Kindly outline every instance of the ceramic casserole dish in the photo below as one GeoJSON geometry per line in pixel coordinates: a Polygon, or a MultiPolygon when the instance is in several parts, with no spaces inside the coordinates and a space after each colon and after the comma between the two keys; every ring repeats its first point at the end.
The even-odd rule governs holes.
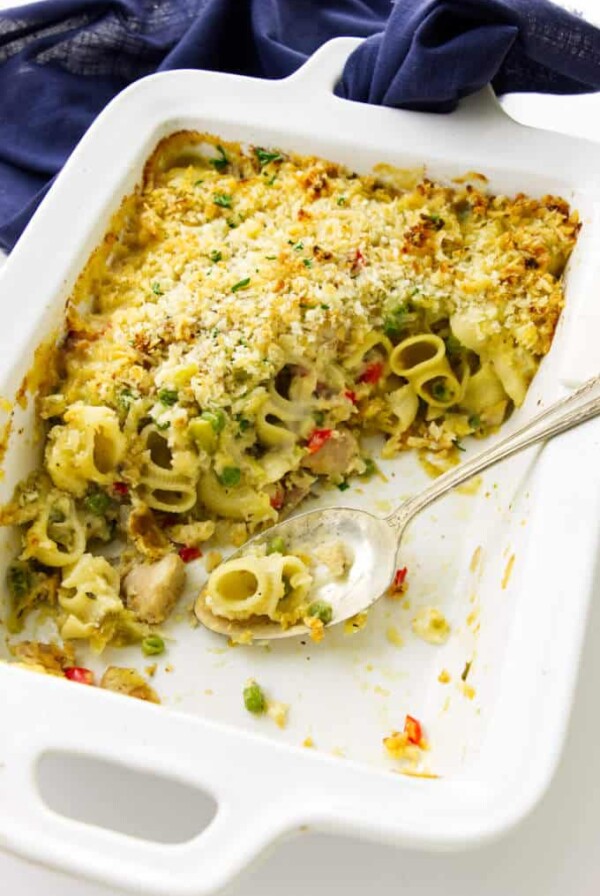
{"type": "MultiPolygon", "coordinates": [[[[268,652],[253,647],[229,649],[211,632],[173,629],[172,670],[156,684],[167,706],[159,707],[0,664],[0,846],[30,859],[131,891],[176,896],[215,893],[279,836],[303,827],[352,832],[379,841],[431,850],[473,847],[499,835],[519,821],[541,797],[556,767],[567,724],[594,573],[600,515],[600,482],[597,472],[600,421],[593,421],[490,472],[477,494],[452,496],[415,524],[403,550],[414,582],[413,602],[438,601],[452,620],[454,635],[440,651],[409,639],[402,650],[385,640],[386,610],[353,639],[322,646],[283,642],[268,652]],[[172,843],[71,817],[43,798],[39,768],[61,755],[73,766],[87,757],[123,771],[121,790],[113,799],[127,801],[127,774],[140,773],[204,792],[214,808],[210,822],[172,843]],[[409,711],[427,722],[432,777],[401,776],[381,755],[381,739],[409,711]],[[283,732],[246,717],[240,705],[241,687],[249,675],[276,683],[278,695],[291,704],[290,726],[283,732]],[[461,686],[461,668],[473,659],[469,694],[461,686]],[[443,667],[453,670],[453,681],[444,689],[437,677],[443,667]],[[309,734],[318,749],[300,746],[309,734]]],[[[340,38],[326,45],[290,79],[269,82],[209,72],[183,71],[156,75],[130,86],[101,114],[74,152],[1,272],[0,352],[0,427],[14,415],[0,492],[2,502],[35,464],[41,447],[34,434],[32,401],[24,408],[13,403],[36,347],[56,328],[75,279],[121,201],[139,182],[145,162],[161,138],[185,128],[239,141],[329,158],[364,174],[381,162],[405,168],[425,164],[430,177],[447,179],[471,170],[485,172],[494,192],[558,193],[580,212],[583,227],[566,275],[566,305],[551,349],[520,408],[503,429],[503,433],[599,370],[600,306],[594,294],[600,277],[597,149],[592,143],[522,127],[506,117],[488,90],[465,100],[453,115],[420,114],[352,103],[336,98],[332,89],[356,40],[340,38]]],[[[345,493],[342,499],[382,511],[427,481],[413,457],[388,462],[388,482],[345,493]]],[[[15,533],[0,533],[0,567],[3,572],[15,553],[15,533]]],[[[73,783],[65,776],[58,785],[67,791],[73,783]]]]}

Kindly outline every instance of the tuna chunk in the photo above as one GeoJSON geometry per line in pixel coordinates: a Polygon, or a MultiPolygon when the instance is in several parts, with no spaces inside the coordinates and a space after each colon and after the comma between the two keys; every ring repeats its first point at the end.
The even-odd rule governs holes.
{"type": "Polygon", "coordinates": [[[185,579],[185,565],[177,554],[169,554],[158,562],[134,567],[125,578],[123,584],[127,605],[135,614],[139,620],[152,624],[160,623],[167,617],[182,592],[185,579]]]}
{"type": "Polygon", "coordinates": [[[350,471],[352,462],[359,453],[358,445],[353,435],[348,430],[337,430],[315,453],[307,456],[303,461],[303,465],[315,474],[329,476],[344,475],[350,471]]]}
{"type": "Polygon", "coordinates": [[[160,703],[158,696],[154,690],[138,672],[132,668],[110,666],[105,671],[100,682],[100,687],[109,690],[129,696],[155,703],[160,703]]]}

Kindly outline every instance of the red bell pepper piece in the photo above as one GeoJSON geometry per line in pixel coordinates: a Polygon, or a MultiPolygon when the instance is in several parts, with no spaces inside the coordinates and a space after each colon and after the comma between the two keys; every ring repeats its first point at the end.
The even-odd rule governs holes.
{"type": "Polygon", "coordinates": [[[183,546],[177,551],[180,557],[184,563],[188,563],[192,561],[197,559],[202,556],[202,552],[196,547],[192,546],[183,546]]]}
{"type": "Polygon", "coordinates": [[[376,384],[383,374],[384,368],[384,364],[381,362],[375,362],[368,364],[368,365],[359,377],[359,382],[370,384],[376,384]]]}
{"type": "Polygon", "coordinates": [[[283,506],[284,500],[284,495],[283,491],[279,491],[270,498],[270,503],[271,507],[277,511],[281,510],[283,506]]]}
{"type": "Polygon", "coordinates": [[[67,679],[79,683],[89,685],[94,685],[94,673],[89,669],[82,667],[68,667],[64,669],[64,674],[67,679]]]}
{"type": "Polygon", "coordinates": [[[405,721],[404,732],[411,743],[418,745],[422,742],[422,728],[420,722],[412,716],[407,715],[405,721]]]}
{"type": "Polygon", "coordinates": [[[397,589],[401,588],[405,582],[407,574],[407,567],[405,567],[397,570],[394,576],[393,583],[393,587],[397,589]]]}

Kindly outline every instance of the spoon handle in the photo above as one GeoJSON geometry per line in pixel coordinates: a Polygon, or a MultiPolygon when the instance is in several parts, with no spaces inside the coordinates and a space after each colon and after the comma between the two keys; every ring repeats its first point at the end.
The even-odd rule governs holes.
{"type": "Polygon", "coordinates": [[[497,463],[541,441],[548,440],[600,414],[600,375],[591,379],[566,397],[554,403],[505,438],[485,449],[439,477],[428,487],[405,502],[385,519],[400,534],[409,521],[424,508],[466,481],[497,463]]]}

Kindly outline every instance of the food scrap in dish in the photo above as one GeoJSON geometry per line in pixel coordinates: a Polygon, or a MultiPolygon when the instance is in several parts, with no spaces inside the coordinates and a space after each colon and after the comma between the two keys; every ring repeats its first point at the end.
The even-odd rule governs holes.
{"type": "Polygon", "coordinates": [[[451,634],[451,628],[446,618],[441,611],[436,608],[427,606],[420,609],[414,617],[411,623],[412,630],[415,635],[430,644],[439,645],[445,644],[451,634]]]}

